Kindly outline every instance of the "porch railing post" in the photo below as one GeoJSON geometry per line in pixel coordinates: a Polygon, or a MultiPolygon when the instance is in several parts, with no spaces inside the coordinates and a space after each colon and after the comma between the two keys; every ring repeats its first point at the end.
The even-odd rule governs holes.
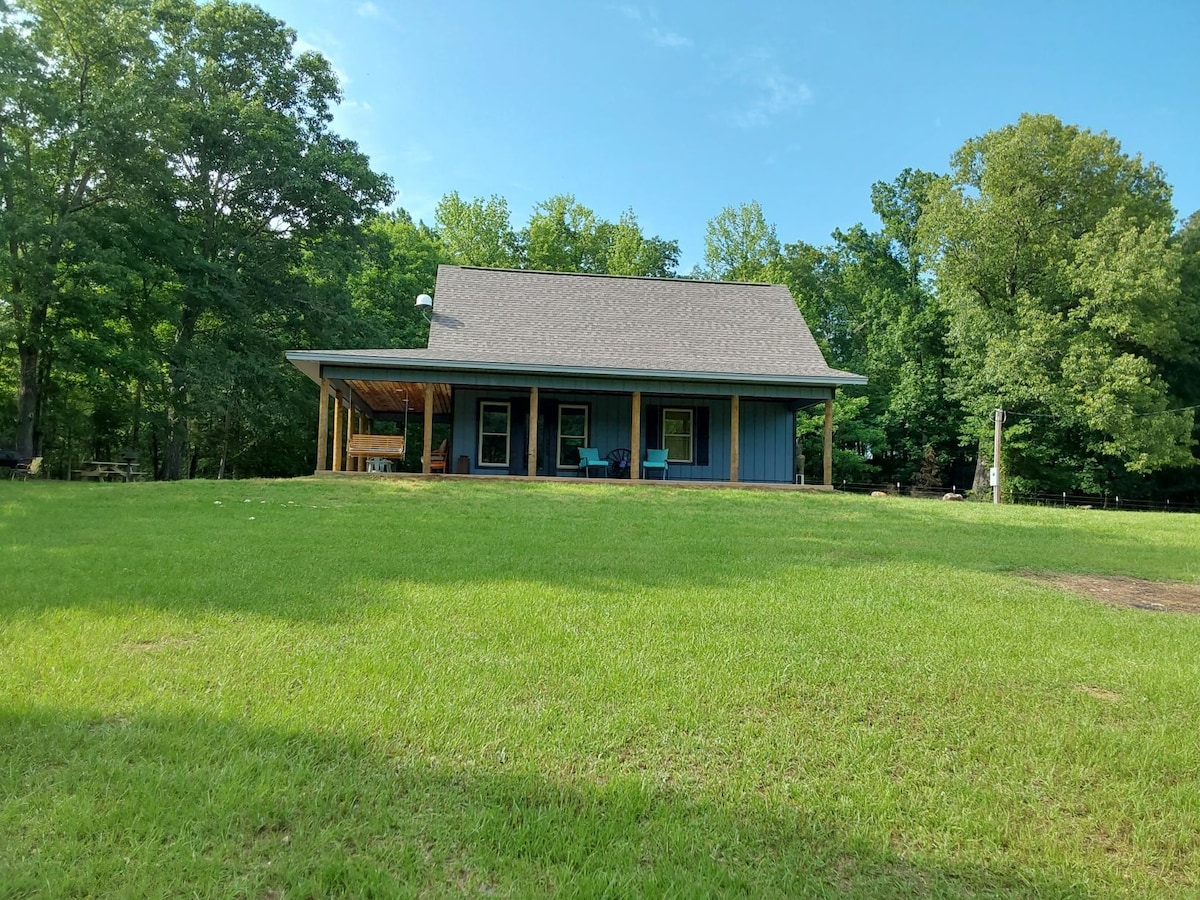
{"type": "Polygon", "coordinates": [[[317,438],[316,472],[326,471],[327,466],[328,420],[329,404],[330,400],[328,379],[321,378],[319,388],[319,404],[317,438]]]}
{"type": "Polygon", "coordinates": [[[630,476],[632,480],[640,480],[641,430],[641,391],[634,391],[632,395],[632,406],[630,476]]]}

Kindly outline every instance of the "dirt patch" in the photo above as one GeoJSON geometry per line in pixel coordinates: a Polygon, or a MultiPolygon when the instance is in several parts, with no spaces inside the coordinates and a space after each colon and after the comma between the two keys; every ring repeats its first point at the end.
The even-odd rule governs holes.
{"type": "Polygon", "coordinates": [[[1157,582],[1125,577],[1058,573],[1025,573],[1024,577],[1030,580],[1099,600],[1111,605],[1157,612],[1172,612],[1200,614],[1200,584],[1175,582],[1157,582]]]}
{"type": "Polygon", "coordinates": [[[1118,701],[1122,699],[1122,695],[1115,691],[1090,685],[1077,685],[1076,689],[1097,699],[1113,702],[1118,701]]]}

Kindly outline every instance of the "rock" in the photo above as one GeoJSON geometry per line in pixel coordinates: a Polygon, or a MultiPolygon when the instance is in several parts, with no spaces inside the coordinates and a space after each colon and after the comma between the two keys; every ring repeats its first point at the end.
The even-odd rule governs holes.
{"type": "Polygon", "coordinates": [[[885,492],[876,490],[871,492],[869,496],[873,497],[885,498],[889,495],[885,492]]]}
{"type": "Polygon", "coordinates": [[[940,498],[944,501],[963,501],[965,497],[961,494],[953,492],[947,492],[940,498]]]}

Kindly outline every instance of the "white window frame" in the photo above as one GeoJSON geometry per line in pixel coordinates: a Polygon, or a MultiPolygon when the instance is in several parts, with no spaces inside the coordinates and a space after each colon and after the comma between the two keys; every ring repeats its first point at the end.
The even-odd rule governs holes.
{"type": "MultiPolygon", "coordinates": [[[[677,408],[663,408],[662,413],[661,431],[663,448],[668,450],[668,463],[694,464],[695,454],[695,410],[691,408],[677,408]],[[683,413],[687,415],[689,426],[687,434],[689,450],[688,458],[676,458],[671,456],[667,441],[668,435],[666,425],[668,413],[683,413]]],[[[676,438],[684,435],[675,435],[676,438]]]]}
{"type": "Polygon", "coordinates": [[[571,403],[569,404],[559,404],[558,409],[558,425],[556,443],[556,464],[558,469],[575,469],[579,468],[578,464],[572,465],[562,463],[563,455],[563,430],[562,426],[564,410],[582,410],[584,419],[584,435],[567,435],[567,437],[577,438],[582,437],[583,442],[582,446],[589,446],[588,437],[590,430],[590,409],[587,404],[579,403],[571,403]]]}
{"type": "Polygon", "coordinates": [[[511,436],[512,426],[511,403],[504,401],[481,400],[479,406],[478,429],[477,463],[480,468],[505,468],[509,466],[511,455],[511,436]],[[484,462],[483,445],[485,436],[497,436],[500,432],[484,432],[485,411],[490,407],[494,408],[503,407],[506,416],[505,447],[505,458],[503,462],[484,462]]]}

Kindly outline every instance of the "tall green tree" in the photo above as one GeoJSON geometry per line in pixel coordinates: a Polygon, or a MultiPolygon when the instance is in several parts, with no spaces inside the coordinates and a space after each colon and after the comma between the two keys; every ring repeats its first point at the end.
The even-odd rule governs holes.
{"type": "Polygon", "coordinates": [[[650,277],[674,277],[677,271],[680,249],[677,241],[645,236],[633,210],[624,211],[616,224],[605,223],[604,227],[607,232],[607,262],[605,268],[607,274],[650,277]]]}
{"type": "Polygon", "coordinates": [[[454,191],[441,198],[436,210],[435,223],[441,239],[447,261],[455,264],[502,268],[517,268],[522,258],[522,248],[511,223],[511,218],[506,199],[497,195],[465,201],[454,191]]]}
{"type": "MultiPolygon", "coordinates": [[[[205,4],[174,0],[162,15],[163,85],[170,85],[171,116],[165,133],[176,194],[166,257],[176,270],[180,287],[170,319],[164,322],[168,435],[163,474],[168,478],[183,477],[189,444],[188,425],[200,385],[209,382],[216,357],[257,346],[259,360],[283,350],[278,340],[297,313],[289,304],[304,291],[299,271],[306,246],[335,232],[353,233],[371,210],[391,197],[387,179],[374,173],[354,144],[331,131],[332,105],[341,99],[337,81],[327,61],[315,52],[294,53],[295,33],[256,7],[217,0],[205,4]]],[[[227,392],[246,390],[245,373],[225,366],[227,392]]]]}
{"type": "Polygon", "coordinates": [[[56,343],[64,332],[63,322],[76,312],[68,308],[97,298],[89,288],[100,260],[110,256],[112,248],[103,246],[108,214],[134,190],[156,182],[159,156],[150,137],[162,111],[152,77],[156,52],[147,3],[130,0],[96,4],[75,0],[25,0],[0,7],[0,222],[2,298],[17,356],[16,443],[19,454],[30,457],[40,450],[42,398],[51,381],[56,343]]]}
{"type": "Polygon", "coordinates": [[[753,201],[734,207],[726,207],[708,222],[705,240],[706,276],[718,280],[752,282],[767,280],[769,268],[780,256],[780,245],[774,225],[768,223],[758,202],[753,201]]]}
{"type": "Polygon", "coordinates": [[[415,306],[415,298],[422,293],[434,293],[437,267],[443,251],[437,233],[423,223],[414,223],[407,211],[399,210],[375,217],[367,224],[357,267],[345,277],[353,314],[345,320],[350,326],[348,332],[336,339],[336,346],[368,348],[408,348],[425,347],[428,336],[428,321],[415,306]]]}
{"type": "Polygon", "coordinates": [[[953,392],[968,414],[963,434],[981,443],[980,455],[987,457],[993,407],[1019,411],[1009,426],[1004,465],[1016,487],[1099,489],[1130,477],[1191,463],[1192,412],[1169,412],[1179,403],[1162,372],[1187,350],[1174,324],[1181,316],[1180,253],[1170,240],[1173,216],[1169,189],[1159,168],[1123,153],[1115,138],[1064,124],[1054,117],[1025,115],[1015,124],[968,141],[953,155],[951,175],[930,190],[919,224],[924,249],[934,261],[939,293],[948,310],[953,392]]]}
{"type": "Polygon", "coordinates": [[[534,270],[563,272],[602,273],[606,271],[608,260],[608,229],[592,210],[576,201],[572,194],[554,196],[535,205],[528,224],[523,233],[524,266],[534,270]]]}

